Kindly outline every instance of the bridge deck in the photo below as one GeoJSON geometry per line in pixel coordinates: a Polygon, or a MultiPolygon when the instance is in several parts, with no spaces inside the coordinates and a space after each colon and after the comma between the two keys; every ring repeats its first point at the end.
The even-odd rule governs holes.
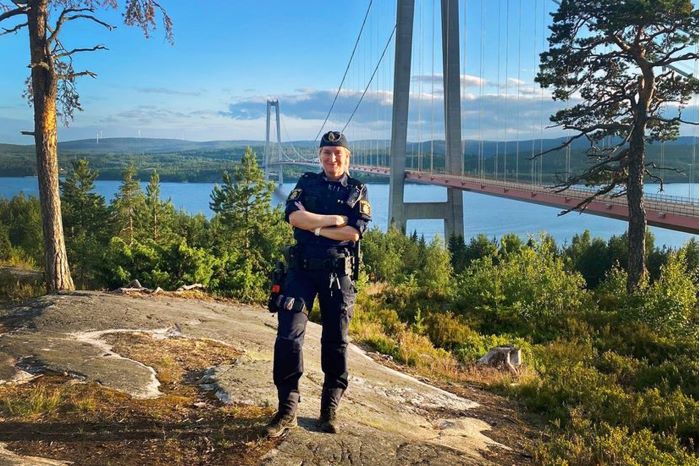
{"type": "MultiPolygon", "coordinates": [[[[550,188],[543,186],[478,178],[478,177],[461,176],[406,170],[406,179],[420,183],[445,186],[478,193],[565,209],[572,208],[592,193],[588,189],[572,188],[558,194],[550,188]]],[[[650,194],[646,194],[644,199],[648,225],[679,231],[698,234],[698,204],[685,198],[650,194]]],[[[607,195],[598,198],[590,203],[584,212],[591,214],[627,221],[629,214],[626,197],[614,197],[607,195]]],[[[351,170],[389,176],[389,168],[383,167],[353,165],[351,170]]]]}

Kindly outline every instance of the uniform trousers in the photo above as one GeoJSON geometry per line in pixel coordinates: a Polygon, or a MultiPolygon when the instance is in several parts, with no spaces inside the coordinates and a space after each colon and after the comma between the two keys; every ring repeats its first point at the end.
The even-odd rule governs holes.
{"type": "MultiPolygon", "coordinates": [[[[324,379],[321,403],[322,407],[336,408],[348,384],[348,373],[346,352],[348,343],[348,325],[353,313],[355,298],[355,289],[351,278],[344,273],[325,270],[304,270],[297,268],[290,268],[283,287],[285,296],[303,299],[307,312],[311,311],[315,299],[318,295],[322,328],[321,345],[321,366],[324,373],[324,379]]],[[[274,350],[273,379],[278,391],[279,407],[280,412],[294,412],[300,400],[299,381],[304,369],[302,348],[308,319],[306,313],[282,310],[278,311],[278,329],[274,350]]]]}

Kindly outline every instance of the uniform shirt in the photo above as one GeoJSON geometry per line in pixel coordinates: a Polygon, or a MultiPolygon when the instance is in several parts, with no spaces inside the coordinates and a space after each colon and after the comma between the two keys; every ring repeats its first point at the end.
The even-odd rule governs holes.
{"type": "MultiPolygon", "coordinates": [[[[360,237],[364,233],[371,218],[371,208],[368,200],[366,186],[345,174],[337,181],[328,180],[323,172],[319,173],[307,172],[301,177],[288,197],[285,209],[285,221],[289,222],[289,215],[293,212],[300,210],[294,203],[299,201],[307,211],[324,215],[344,215],[348,217],[348,225],[358,230],[360,237]]],[[[314,231],[309,231],[294,227],[294,236],[298,246],[310,250],[326,250],[332,248],[352,245],[352,241],[339,241],[315,235],[314,231]]]]}

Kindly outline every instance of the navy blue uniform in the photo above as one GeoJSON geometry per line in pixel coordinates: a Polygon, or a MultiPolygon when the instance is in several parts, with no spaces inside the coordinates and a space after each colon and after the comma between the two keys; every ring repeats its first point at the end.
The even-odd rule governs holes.
{"type": "MultiPolygon", "coordinates": [[[[314,300],[318,295],[322,324],[322,369],[325,375],[321,405],[336,407],[348,383],[346,350],[348,342],[348,324],[353,312],[355,289],[348,267],[342,267],[345,258],[351,255],[352,242],[332,240],[302,229],[294,228],[296,244],[289,266],[289,271],[283,287],[286,296],[302,301],[307,312],[297,312],[282,310],[278,312],[278,331],[274,351],[273,379],[278,391],[281,411],[295,411],[299,398],[299,380],[303,372],[303,360],[302,349],[308,313],[313,307],[314,300]]],[[[285,219],[289,222],[289,214],[300,209],[294,204],[299,201],[308,212],[327,215],[344,215],[348,217],[348,225],[357,229],[362,236],[372,216],[365,186],[346,174],[338,181],[330,181],[321,173],[304,173],[288,197],[285,210],[285,219]]]]}

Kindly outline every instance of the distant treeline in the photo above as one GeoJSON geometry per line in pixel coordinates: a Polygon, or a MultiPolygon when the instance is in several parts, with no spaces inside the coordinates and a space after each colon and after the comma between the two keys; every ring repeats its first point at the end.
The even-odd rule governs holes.
{"type": "MultiPolygon", "coordinates": [[[[126,166],[136,167],[136,178],[146,182],[154,169],[158,172],[162,181],[179,182],[214,182],[221,179],[222,172],[233,168],[241,159],[247,145],[258,154],[258,161],[261,165],[265,148],[260,141],[215,141],[203,143],[175,140],[159,140],[117,138],[103,140],[98,144],[93,141],[73,141],[59,144],[59,166],[62,173],[67,173],[75,160],[86,159],[99,173],[99,180],[120,180],[126,166]]],[[[464,172],[469,175],[479,175],[511,181],[555,183],[566,178],[568,174],[579,173],[594,161],[586,155],[587,144],[580,142],[572,146],[568,162],[565,150],[554,151],[532,162],[532,155],[560,144],[561,138],[541,141],[482,142],[469,140],[464,142],[464,172]]],[[[675,141],[647,146],[647,161],[665,169],[652,171],[666,182],[697,182],[697,138],[683,137],[675,141]]],[[[36,164],[33,146],[0,144],[0,177],[36,176],[36,164]]],[[[444,141],[408,144],[406,165],[407,169],[445,171],[444,141]]],[[[358,143],[352,163],[389,165],[389,151],[386,141],[358,143]]],[[[285,166],[283,175],[286,182],[294,181],[305,171],[316,169],[312,167],[285,166]]],[[[296,151],[307,157],[312,157],[317,153],[314,145],[306,141],[295,143],[296,151]]],[[[366,182],[386,182],[386,177],[358,173],[359,178],[366,182]]]]}

